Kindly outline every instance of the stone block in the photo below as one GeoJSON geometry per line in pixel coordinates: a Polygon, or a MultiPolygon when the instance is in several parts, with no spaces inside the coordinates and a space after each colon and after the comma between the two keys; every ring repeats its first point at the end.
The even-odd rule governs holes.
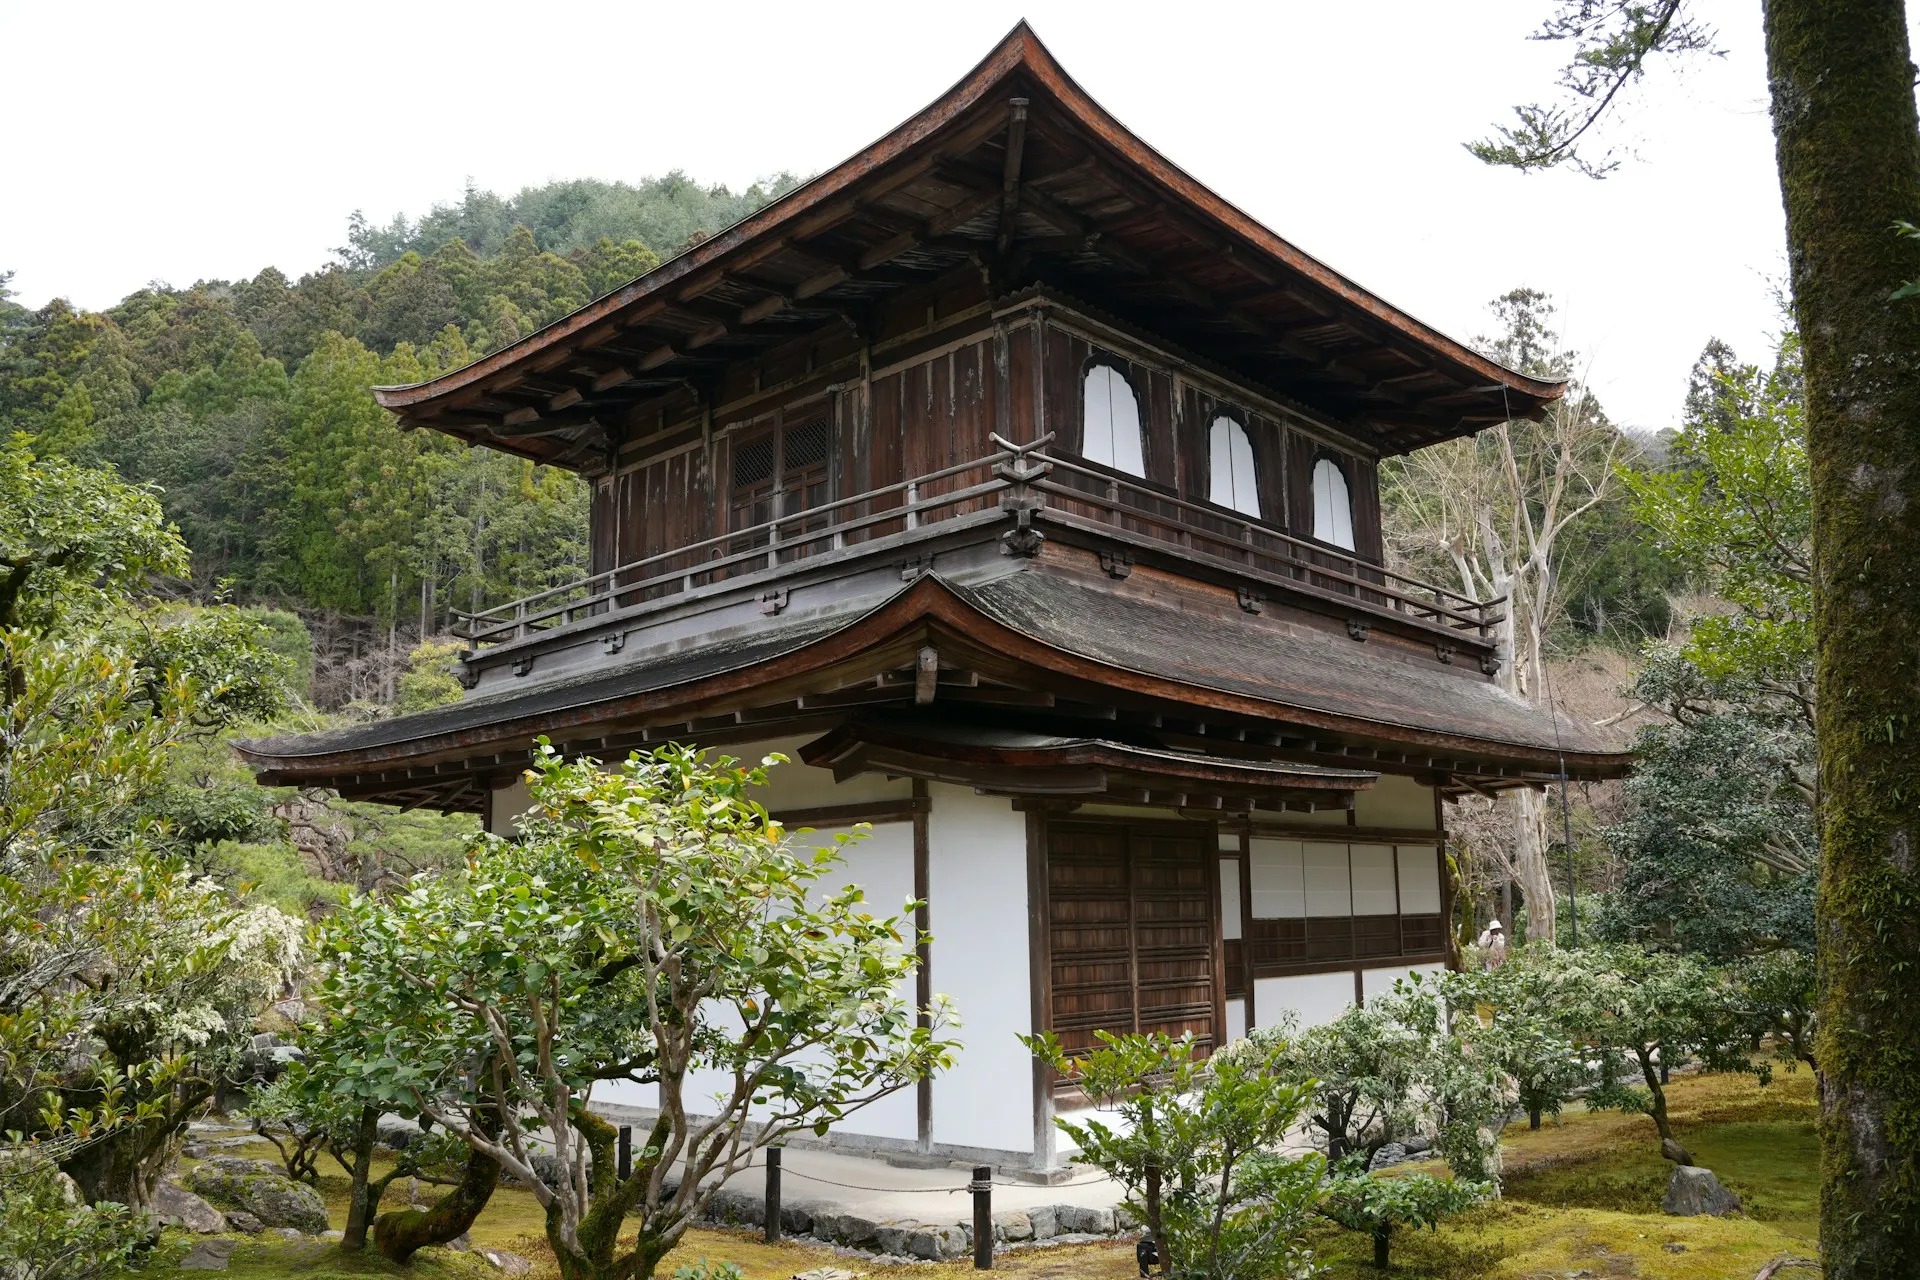
{"type": "Polygon", "coordinates": [[[884,1255],[907,1256],[907,1243],[919,1224],[909,1221],[894,1220],[876,1224],[875,1245],[878,1252],[884,1255]]]}
{"type": "Polygon", "coordinates": [[[1056,1207],[1057,1218],[1060,1234],[1112,1235],[1115,1229],[1113,1210],[1062,1205],[1056,1207]]]}
{"type": "Polygon", "coordinates": [[[1059,1206],[1045,1205],[1034,1207],[1028,1211],[1033,1240],[1047,1240],[1059,1234],[1058,1215],[1059,1206]]]}
{"type": "Polygon", "coordinates": [[[1031,1240],[1034,1236],[1033,1224],[1027,1212],[1016,1210],[996,1212],[993,1216],[996,1240],[1014,1242],[1031,1240]]]}
{"type": "Polygon", "coordinates": [[[931,1261],[942,1261],[962,1256],[967,1250],[965,1235],[958,1227],[930,1225],[916,1228],[908,1237],[906,1251],[909,1256],[931,1261]]]}
{"type": "Polygon", "coordinates": [[[871,1249],[876,1244],[880,1223],[857,1214],[842,1214],[836,1216],[833,1231],[836,1241],[845,1246],[862,1249],[871,1249]]]}
{"type": "Polygon", "coordinates": [[[230,1239],[213,1238],[197,1242],[194,1247],[176,1266],[179,1270],[198,1270],[221,1271],[228,1269],[229,1260],[237,1242],[230,1239]]]}

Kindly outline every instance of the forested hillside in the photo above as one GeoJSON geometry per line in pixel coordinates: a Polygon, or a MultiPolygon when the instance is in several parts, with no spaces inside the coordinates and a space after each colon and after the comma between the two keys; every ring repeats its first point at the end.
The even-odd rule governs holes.
{"type": "Polygon", "coordinates": [[[80,311],[61,299],[31,312],[10,299],[0,274],[0,432],[25,432],[37,456],[113,466],[128,480],[155,485],[190,549],[193,574],[176,585],[182,594],[284,604],[315,620],[360,618],[363,632],[433,634],[452,610],[523,593],[582,570],[587,493],[574,477],[425,433],[401,433],[367,393],[372,385],[426,379],[519,339],[742,217],[795,183],[790,174],[738,194],[672,174],[635,183],[555,182],[507,198],[469,186],[460,201],[376,227],[356,212],[335,261],[294,281],[270,264],[249,279],[149,284],[103,312],[80,311]]]}

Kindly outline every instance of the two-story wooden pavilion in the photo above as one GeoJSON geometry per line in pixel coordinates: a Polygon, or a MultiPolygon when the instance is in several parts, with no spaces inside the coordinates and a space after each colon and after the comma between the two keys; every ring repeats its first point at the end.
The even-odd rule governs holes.
{"type": "Polygon", "coordinates": [[[1383,566],[1377,469],[1382,459],[1543,409],[1562,388],[1503,368],[1343,278],[1209,192],[1130,133],[1081,90],[1023,24],[940,100],[858,155],[706,242],[532,336],[435,381],[376,393],[402,422],[578,471],[593,484],[591,574],[472,618],[464,700],[423,714],[244,747],[264,783],[330,786],[347,796],[477,813],[503,834],[527,800],[519,775],[536,734],[602,759],[673,740],[789,757],[766,799],[790,823],[875,825],[846,870],[882,905],[920,897],[932,943],[918,993],[947,992],[965,1021],[960,1065],[927,1087],[851,1118],[836,1141],[1052,1165],[1055,1084],[1013,1037],[1040,1027],[1082,1046],[1096,1029],[1188,1031],[1212,1045],[1292,1009],[1311,1022],[1449,954],[1441,802],[1448,794],[1618,775],[1628,758],[1590,729],[1515,701],[1496,682],[1501,605],[1404,577],[1383,566]]]}

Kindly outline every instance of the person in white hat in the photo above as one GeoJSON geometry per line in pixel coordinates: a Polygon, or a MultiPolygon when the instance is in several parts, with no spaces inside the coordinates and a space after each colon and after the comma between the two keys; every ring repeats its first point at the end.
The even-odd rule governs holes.
{"type": "Polygon", "coordinates": [[[1504,963],[1508,952],[1508,941],[1501,921],[1496,918],[1490,922],[1477,941],[1483,967],[1489,970],[1497,968],[1504,963]]]}

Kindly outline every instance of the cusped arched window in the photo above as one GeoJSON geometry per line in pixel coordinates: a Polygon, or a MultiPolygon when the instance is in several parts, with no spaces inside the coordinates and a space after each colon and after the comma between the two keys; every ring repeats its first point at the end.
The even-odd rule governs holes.
{"type": "Polygon", "coordinates": [[[1214,503],[1257,518],[1261,514],[1252,446],[1245,426],[1230,417],[1222,415],[1215,418],[1210,429],[1210,479],[1209,498],[1214,503]]]}
{"type": "Polygon", "coordinates": [[[1350,551],[1355,550],[1351,495],[1345,474],[1336,462],[1324,457],[1317,460],[1312,471],[1312,490],[1314,506],[1313,535],[1316,539],[1350,551]]]}
{"type": "Polygon", "coordinates": [[[1084,458],[1132,475],[1145,477],[1139,402],[1133,388],[1119,369],[1103,362],[1088,367],[1083,380],[1083,436],[1081,453],[1084,458]]]}

